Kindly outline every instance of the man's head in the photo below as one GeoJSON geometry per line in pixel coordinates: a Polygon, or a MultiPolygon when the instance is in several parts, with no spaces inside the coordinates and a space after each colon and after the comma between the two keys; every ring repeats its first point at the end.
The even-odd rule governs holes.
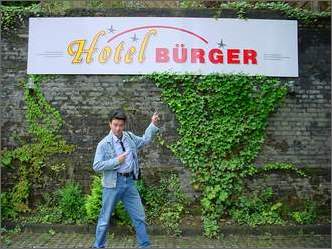
{"type": "Polygon", "coordinates": [[[113,133],[117,136],[121,136],[123,131],[125,127],[125,123],[127,119],[126,115],[123,110],[119,109],[115,109],[117,110],[112,111],[111,116],[109,122],[110,127],[112,132],[113,133]]]}

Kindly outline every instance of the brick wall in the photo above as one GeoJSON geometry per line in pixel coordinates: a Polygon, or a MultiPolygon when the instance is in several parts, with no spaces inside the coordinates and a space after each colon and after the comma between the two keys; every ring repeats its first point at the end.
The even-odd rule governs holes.
{"type": "MultiPolygon", "coordinates": [[[[331,164],[330,150],[331,126],[330,103],[331,72],[330,20],[322,18],[317,25],[307,26],[299,25],[299,78],[285,79],[291,87],[285,103],[270,117],[266,140],[262,150],[256,161],[258,165],[268,162],[293,162],[300,168],[308,168],[312,177],[308,179],[299,178],[290,174],[274,173],[267,177],[260,177],[256,179],[248,179],[249,188],[263,187],[267,185],[273,186],[280,195],[289,194],[305,197],[319,196],[326,205],[330,207],[330,180],[331,164]]],[[[48,101],[60,111],[65,121],[63,133],[68,141],[79,146],[71,157],[67,173],[61,177],[63,181],[72,177],[84,186],[85,191],[89,190],[90,178],[94,173],[91,167],[96,145],[108,132],[108,118],[111,108],[125,107],[129,116],[127,128],[138,134],[142,134],[150,121],[150,117],[155,109],[159,110],[162,116],[161,129],[168,141],[176,139],[177,134],[176,129],[177,125],[175,116],[160,99],[160,91],[152,82],[122,82],[128,76],[108,75],[60,75],[56,79],[46,83],[42,87],[48,101]]],[[[24,136],[26,123],[24,117],[25,105],[19,79],[26,77],[28,31],[27,22],[14,34],[4,34],[1,46],[2,72],[1,105],[2,109],[1,140],[2,148],[16,146],[12,133],[24,136]]],[[[151,180],[156,180],[160,174],[166,174],[171,171],[178,172],[188,195],[192,197],[199,195],[192,190],[189,181],[190,174],[172,154],[168,149],[160,145],[156,141],[141,152],[141,160],[144,176],[152,176],[151,180]]],[[[123,10],[89,11],[80,9],[70,12],[68,16],[168,16],[211,17],[215,14],[209,10],[123,10]]],[[[249,12],[249,18],[286,19],[276,12],[262,11],[249,12]]],[[[2,172],[2,186],[10,188],[10,179],[14,172],[2,172]]],[[[236,17],[234,11],[223,11],[223,17],[236,17]]]]}

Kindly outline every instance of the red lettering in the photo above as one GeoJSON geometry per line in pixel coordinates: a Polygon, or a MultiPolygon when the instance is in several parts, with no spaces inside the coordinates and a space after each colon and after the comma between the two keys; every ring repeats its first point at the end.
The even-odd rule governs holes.
{"type": "Polygon", "coordinates": [[[230,64],[240,64],[239,56],[240,50],[241,49],[228,49],[227,52],[227,63],[230,64]]]}
{"type": "Polygon", "coordinates": [[[204,59],[205,51],[202,49],[196,48],[192,48],[191,51],[191,63],[197,63],[197,58],[199,61],[199,63],[205,63],[205,57],[204,59]]]}
{"type": "Polygon", "coordinates": [[[184,48],[184,44],[181,44],[181,49],[179,45],[180,44],[176,44],[176,48],[173,48],[173,60],[177,63],[182,63],[186,62],[187,58],[187,50],[188,49],[184,48]],[[180,55],[181,52],[181,57],[180,55]]]}
{"type": "Polygon", "coordinates": [[[180,63],[188,63],[189,61],[194,64],[196,63],[202,64],[206,63],[219,64],[223,64],[227,62],[227,64],[250,64],[254,65],[257,64],[257,59],[258,53],[253,49],[239,49],[235,48],[224,50],[220,48],[213,48],[209,50],[205,50],[204,48],[186,48],[184,44],[177,44],[173,49],[163,48],[156,48],[156,57],[155,59],[157,63],[167,63],[171,62],[180,63]]]}
{"type": "Polygon", "coordinates": [[[222,64],[223,62],[223,55],[221,50],[216,48],[215,49],[211,49],[209,53],[209,60],[214,64],[222,64]]]}
{"type": "Polygon", "coordinates": [[[251,64],[257,64],[257,52],[255,50],[251,49],[244,49],[243,54],[244,52],[243,57],[243,63],[245,64],[249,64],[249,61],[251,61],[251,64]]]}
{"type": "Polygon", "coordinates": [[[169,57],[169,52],[167,48],[156,48],[156,62],[159,63],[164,63],[168,62],[170,58],[169,57]]]}

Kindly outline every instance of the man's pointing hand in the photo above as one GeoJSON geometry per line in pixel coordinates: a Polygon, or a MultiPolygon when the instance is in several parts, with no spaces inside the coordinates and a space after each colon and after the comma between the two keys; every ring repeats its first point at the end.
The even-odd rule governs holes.
{"type": "Polygon", "coordinates": [[[121,164],[123,161],[124,161],[128,153],[127,151],[123,153],[118,156],[117,158],[121,164]]]}
{"type": "Polygon", "coordinates": [[[153,117],[152,115],[151,122],[155,125],[157,125],[158,121],[160,120],[159,115],[159,113],[158,112],[154,112],[153,117]]]}

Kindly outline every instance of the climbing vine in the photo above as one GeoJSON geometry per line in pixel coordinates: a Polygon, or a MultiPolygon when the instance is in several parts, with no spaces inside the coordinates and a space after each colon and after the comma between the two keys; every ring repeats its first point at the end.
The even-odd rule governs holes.
{"type": "Polygon", "coordinates": [[[306,9],[294,7],[284,2],[255,2],[245,1],[237,1],[226,3],[220,3],[219,7],[215,17],[220,17],[223,10],[228,9],[235,9],[237,14],[238,18],[246,18],[247,11],[254,10],[272,10],[279,11],[288,17],[296,19],[303,22],[305,24],[315,23],[319,18],[332,16],[330,11],[314,11],[306,9]]]}
{"type": "Polygon", "coordinates": [[[10,214],[29,211],[29,206],[28,199],[30,194],[33,189],[33,185],[43,184],[43,169],[57,173],[65,168],[64,162],[60,160],[51,160],[52,157],[63,153],[71,153],[74,149],[74,145],[68,144],[59,133],[63,122],[59,111],[49,104],[43,94],[40,86],[42,81],[47,79],[47,76],[39,75],[31,75],[29,79],[34,81],[34,88],[29,88],[27,84],[28,80],[22,82],[24,91],[24,98],[26,106],[25,116],[27,124],[27,131],[29,136],[24,143],[13,149],[7,149],[1,153],[1,164],[9,170],[14,170],[17,174],[17,181],[11,192],[4,194],[7,201],[11,203],[15,212],[10,214]]]}
{"type": "Polygon", "coordinates": [[[269,116],[283,100],[287,92],[287,87],[277,79],[260,76],[248,76],[241,74],[182,75],[166,73],[156,73],[138,78],[152,80],[161,90],[161,97],[175,114],[179,125],[177,130],[179,137],[175,143],[167,143],[164,138],[159,137],[161,143],[170,149],[192,173],[192,183],[194,188],[202,192],[201,204],[202,212],[202,218],[205,235],[212,237],[218,236],[219,225],[218,220],[229,210],[234,208],[243,194],[245,178],[272,170],[292,170],[304,177],[304,173],[289,163],[270,163],[262,167],[256,167],[253,162],[260,150],[265,138],[265,130],[269,116]]]}
{"type": "Polygon", "coordinates": [[[0,11],[2,16],[1,21],[1,31],[6,33],[10,32],[14,32],[18,30],[16,29],[21,26],[24,22],[24,19],[30,15],[35,16],[39,16],[40,14],[41,9],[40,5],[34,4],[30,6],[12,6],[0,5],[0,11]]]}
{"type": "MultiPolygon", "coordinates": [[[[169,145],[162,137],[159,141],[170,149],[192,173],[192,183],[194,188],[202,192],[201,204],[202,212],[202,218],[205,235],[212,237],[218,236],[218,220],[229,211],[237,218],[243,214],[238,210],[247,204],[250,198],[243,198],[244,186],[244,180],[248,177],[273,170],[292,170],[304,177],[304,174],[290,163],[271,163],[259,168],[252,164],[260,150],[265,138],[265,130],[269,116],[283,100],[287,92],[287,88],[276,79],[259,76],[233,75],[226,75],[214,74],[205,76],[193,75],[178,75],[165,73],[148,75],[147,78],[155,82],[162,91],[162,98],[175,114],[179,124],[178,129],[179,140],[169,145]]],[[[10,149],[2,152],[1,161],[3,166],[13,170],[17,173],[16,184],[10,192],[1,194],[1,201],[14,209],[4,209],[10,216],[14,216],[17,212],[24,212],[29,210],[29,199],[34,183],[42,183],[43,170],[47,168],[53,171],[59,171],[65,167],[62,162],[50,163],[47,159],[52,155],[72,152],[75,147],[66,142],[59,134],[63,121],[59,112],[47,102],[41,90],[41,82],[47,78],[40,75],[32,75],[35,85],[35,90],[28,89],[27,82],[23,82],[24,98],[27,107],[26,116],[30,137],[25,143],[14,149],[10,149]]],[[[261,2],[250,3],[246,1],[238,1],[220,5],[216,16],[220,18],[223,9],[236,9],[238,18],[245,18],[248,11],[254,9],[267,9],[280,11],[289,17],[308,23],[316,22],[319,18],[329,16],[330,12],[315,12],[292,7],[285,3],[273,2],[269,3],[261,2]]],[[[44,9],[39,5],[32,5],[27,7],[0,6],[2,17],[2,32],[15,31],[17,27],[24,23],[25,16],[43,16],[51,10],[44,9]]],[[[271,216],[267,220],[280,221],[279,217],[271,216]]],[[[275,204],[269,211],[277,209],[280,205],[275,204]]],[[[261,204],[262,210],[266,210],[266,204],[261,204]]],[[[271,196],[270,192],[264,195],[271,196]]]]}
{"type": "MultiPolygon", "coordinates": [[[[305,24],[309,24],[317,22],[318,19],[324,17],[331,17],[331,11],[316,11],[295,7],[283,2],[258,2],[260,1],[252,2],[243,0],[225,3],[213,3],[212,6],[207,6],[200,1],[188,0],[184,0],[179,3],[179,8],[205,8],[218,9],[214,17],[218,18],[222,17],[222,11],[226,9],[234,9],[238,18],[246,18],[247,11],[254,10],[272,10],[279,11],[289,18],[297,19],[305,24]]],[[[24,19],[29,16],[64,15],[66,11],[71,9],[68,1],[48,1],[42,4],[32,4],[28,6],[21,5],[13,6],[0,5],[0,10],[2,17],[1,30],[5,32],[11,32],[16,31],[18,27],[24,24],[24,19]]],[[[139,1],[122,1],[116,4],[112,3],[112,7],[123,8],[144,8],[145,5],[140,6],[139,1]]],[[[86,8],[106,8],[101,0],[89,0],[87,4],[86,8]]]]}

